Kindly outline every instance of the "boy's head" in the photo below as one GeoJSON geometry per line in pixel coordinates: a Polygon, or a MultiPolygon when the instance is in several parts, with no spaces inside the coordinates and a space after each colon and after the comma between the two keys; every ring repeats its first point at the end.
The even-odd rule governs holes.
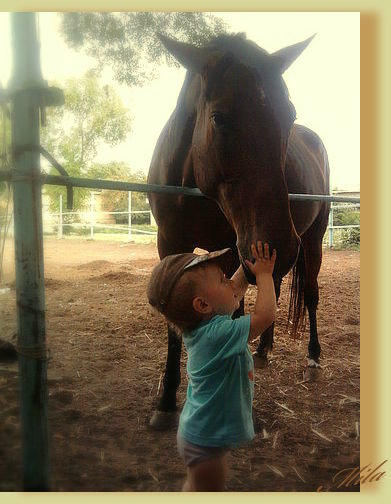
{"type": "Polygon", "coordinates": [[[210,318],[216,314],[225,314],[232,313],[240,306],[232,282],[225,278],[223,271],[231,260],[228,248],[214,252],[200,255],[190,253],[173,255],[165,257],[153,270],[148,287],[147,293],[150,304],[160,311],[169,321],[182,330],[190,330],[196,326],[202,321],[210,318]]]}

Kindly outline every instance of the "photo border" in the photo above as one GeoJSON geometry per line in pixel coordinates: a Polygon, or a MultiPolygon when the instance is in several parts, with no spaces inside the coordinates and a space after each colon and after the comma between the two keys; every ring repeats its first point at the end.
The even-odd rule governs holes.
{"type": "MultiPolygon", "coordinates": [[[[4,0],[2,4],[2,11],[59,11],[136,10],[176,11],[187,10],[225,12],[266,11],[279,12],[361,12],[361,18],[361,170],[362,184],[361,195],[363,211],[361,215],[361,343],[361,465],[377,464],[389,458],[390,436],[389,432],[390,412],[388,403],[390,376],[388,360],[390,345],[387,335],[387,308],[388,304],[387,282],[390,278],[390,267],[387,262],[390,239],[387,235],[389,224],[386,217],[390,214],[390,196],[387,192],[390,180],[390,156],[388,152],[391,137],[389,119],[385,111],[391,111],[389,98],[390,82],[390,12],[389,1],[360,1],[354,2],[343,0],[336,2],[294,1],[286,2],[238,1],[219,2],[215,1],[181,2],[138,0],[130,2],[120,1],[107,2],[99,1],[47,1],[35,2],[4,0]]],[[[56,493],[55,502],[67,502],[70,498],[79,502],[105,502],[109,499],[118,502],[133,500],[149,502],[157,493],[83,493],[56,493]]],[[[360,493],[324,493],[320,499],[348,499],[374,498],[377,502],[389,494],[391,473],[386,464],[384,468],[387,474],[381,482],[371,485],[363,485],[360,493]]],[[[258,492],[269,502],[302,502],[313,498],[312,493],[258,492]]],[[[0,493],[1,502],[38,502],[42,504],[46,499],[53,500],[53,494],[0,493]]],[[[158,493],[159,502],[172,502],[176,499],[183,499],[181,493],[158,493]]],[[[214,497],[226,500],[237,499],[236,492],[214,497]]],[[[198,499],[196,494],[186,494],[186,499],[198,499]]]]}

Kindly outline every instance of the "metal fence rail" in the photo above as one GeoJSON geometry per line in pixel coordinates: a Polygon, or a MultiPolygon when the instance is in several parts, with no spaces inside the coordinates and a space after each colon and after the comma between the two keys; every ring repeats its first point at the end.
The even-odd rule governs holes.
{"type": "MultiPolygon", "coordinates": [[[[41,174],[39,180],[42,185],[45,184],[78,187],[124,191],[130,191],[146,193],[157,193],[177,195],[184,195],[196,197],[206,197],[198,188],[194,188],[151,184],[129,183],[125,182],[108,180],[83,178],[41,174]]],[[[290,200],[303,201],[318,201],[341,202],[359,203],[361,198],[328,195],[306,194],[290,194],[288,196],[290,200]]],[[[8,171],[0,172],[0,180],[12,182],[19,181],[31,181],[31,177],[24,175],[20,175],[14,171],[8,171]]]]}

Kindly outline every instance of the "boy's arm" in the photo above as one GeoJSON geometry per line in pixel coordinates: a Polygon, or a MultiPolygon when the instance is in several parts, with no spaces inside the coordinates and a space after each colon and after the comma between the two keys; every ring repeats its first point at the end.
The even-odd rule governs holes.
{"type": "Polygon", "coordinates": [[[256,279],[257,285],[257,296],[255,304],[254,311],[251,315],[249,338],[251,341],[264,332],[267,328],[271,326],[275,319],[276,315],[276,301],[274,284],[272,275],[263,274],[265,275],[258,275],[256,279]]]}
{"type": "Polygon", "coordinates": [[[246,277],[242,266],[239,266],[239,267],[231,278],[231,280],[235,285],[235,289],[240,300],[243,298],[247,290],[249,283],[246,277]]]}
{"type": "Polygon", "coordinates": [[[263,247],[261,241],[251,245],[252,252],[255,262],[246,261],[247,266],[256,277],[257,291],[257,296],[255,304],[254,311],[251,315],[249,336],[249,340],[254,339],[270,326],[275,321],[277,307],[276,300],[273,277],[272,275],[276,258],[276,253],[275,249],[270,257],[269,252],[269,247],[266,242],[263,247]]]}

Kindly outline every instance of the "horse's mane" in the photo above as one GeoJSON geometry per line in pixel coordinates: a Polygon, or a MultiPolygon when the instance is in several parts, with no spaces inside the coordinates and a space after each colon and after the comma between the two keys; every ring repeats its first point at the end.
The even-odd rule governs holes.
{"type": "Polygon", "coordinates": [[[240,33],[222,34],[210,40],[206,46],[212,50],[215,49],[226,52],[230,52],[234,57],[248,66],[260,69],[262,66],[262,62],[265,61],[269,53],[255,43],[247,39],[245,33],[241,32],[240,33]]]}

